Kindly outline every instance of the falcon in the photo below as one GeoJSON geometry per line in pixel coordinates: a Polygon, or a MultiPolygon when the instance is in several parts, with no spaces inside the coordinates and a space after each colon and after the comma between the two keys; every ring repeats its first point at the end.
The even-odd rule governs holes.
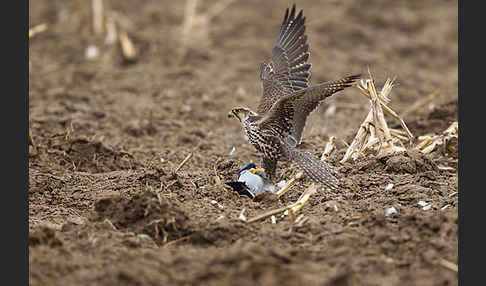
{"type": "Polygon", "coordinates": [[[271,57],[268,62],[260,64],[260,76],[263,92],[256,112],[246,107],[235,107],[228,114],[228,118],[237,118],[242,125],[247,141],[252,145],[262,154],[261,164],[270,181],[274,179],[278,161],[285,160],[295,163],[301,168],[304,174],[314,181],[332,189],[336,189],[339,182],[335,176],[336,172],[331,166],[308,153],[301,151],[296,148],[300,143],[308,115],[326,98],[348,87],[352,86],[360,79],[361,75],[353,75],[309,86],[311,64],[307,62],[309,55],[309,47],[305,33],[305,19],[302,9],[296,16],[295,3],[290,10],[287,8],[276,40],[273,47],[271,57]]]}

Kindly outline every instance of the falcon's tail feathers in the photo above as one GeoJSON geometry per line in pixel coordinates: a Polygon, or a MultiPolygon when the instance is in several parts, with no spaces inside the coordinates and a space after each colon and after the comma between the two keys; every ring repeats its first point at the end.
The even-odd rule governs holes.
{"type": "Polygon", "coordinates": [[[314,181],[323,185],[331,189],[336,190],[339,185],[339,181],[333,174],[335,170],[325,162],[319,160],[310,154],[293,149],[288,154],[291,160],[296,163],[301,168],[305,175],[314,181]]]}

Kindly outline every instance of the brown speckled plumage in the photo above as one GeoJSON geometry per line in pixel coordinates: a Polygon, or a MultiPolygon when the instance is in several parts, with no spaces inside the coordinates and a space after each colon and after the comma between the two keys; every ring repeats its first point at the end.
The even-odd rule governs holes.
{"type": "Polygon", "coordinates": [[[305,18],[302,10],[295,17],[295,4],[291,10],[287,9],[269,62],[261,64],[260,71],[260,77],[262,81],[263,93],[256,113],[247,108],[242,107],[234,108],[228,116],[238,118],[242,125],[247,139],[262,155],[262,166],[270,179],[274,178],[278,160],[284,159],[296,163],[310,179],[335,190],[339,184],[333,173],[332,167],[309,154],[295,149],[301,140],[302,133],[308,116],[325,98],[352,85],[360,79],[360,75],[353,75],[337,80],[325,82],[309,87],[310,65],[307,61],[309,56],[307,38],[305,34],[305,18]]]}

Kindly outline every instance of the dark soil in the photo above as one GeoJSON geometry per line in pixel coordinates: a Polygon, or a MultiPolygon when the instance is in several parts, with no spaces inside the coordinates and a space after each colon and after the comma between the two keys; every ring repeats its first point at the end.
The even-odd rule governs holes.
{"type": "MultiPolygon", "coordinates": [[[[341,189],[333,192],[321,188],[300,212],[307,220],[297,225],[277,214],[277,223],[273,225],[270,218],[249,225],[238,219],[242,209],[248,218],[294,202],[311,183],[306,177],[279,199],[268,197],[253,201],[229,189],[223,182],[234,180],[238,169],[246,162],[260,164],[259,155],[244,139],[239,123],[225,118],[227,113],[235,105],[257,106],[261,90],[258,75],[260,62],[267,60],[288,1],[237,1],[213,19],[208,40],[191,48],[181,61],[177,61],[185,1],[109,1],[105,6],[129,18],[126,30],[138,50],[138,59],[131,63],[124,62],[117,45],[107,46],[93,36],[87,23],[80,28],[76,16],[76,1],[30,1],[30,26],[48,22],[48,30],[30,39],[30,127],[37,147],[30,146],[29,167],[29,272],[31,285],[458,285],[457,272],[444,266],[443,259],[457,264],[458,252],[457,226],[458,182],[457,170],[445,170],[439,166],[457,167],[457,160],[437,151],[426,155],[413,150],[381,158],[365,158],[342,164],[338,163],[352,139],[369,109],[367,99],[355,90],[349,89],[330,98],[310,116],[300,148],[319,157],[330,135],[339,137],[336,151],[328,161],[339,170],[341,189]],[[84,58],[86,46],[97,43],[101,49],[99,58],[90,62],[84,58]],[[194,156],[174,175],[174,170],[190,152],[194,156]],[[425,211],[418,201],[430,202],[431,208],[425,211]],[[385,211],[393,206],[398,212],[385,217],[385,211]]],[[[391,106],[399,113],[418,100],[440,88],[441,95],[438,100],[404,119],[415,136],[441,132],[457,119],[458,76],[457,53],[457,1],[345,1],[305,1],[296,3],[306,14],[312,65],[312,82],[316,83],[371,69],[380,87],[388,77],[397,76],[398,85],[393,89],[391,106]]],[[[283,161],[277,171],[278,179],[289,179],[300,170],[283,161]]],[[[216,1],[204,1],[199,10],[209,7],[216,1]]],[[[390,117],[390,126],[400,126],[390,117]]]]}

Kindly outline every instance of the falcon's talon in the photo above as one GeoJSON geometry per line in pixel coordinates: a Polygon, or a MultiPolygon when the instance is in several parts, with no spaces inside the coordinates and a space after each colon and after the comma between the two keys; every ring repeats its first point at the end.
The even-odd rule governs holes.
{"type": "Polygon", "coordinates": [[[260,77],[262,81],[263,93],[260,103],[256,112],[244,107],[237,107],[232,109],[228,117],[236,117],[241,123],[247,139],[262,155],[262,164],[270,181],[274,179],[278,160],[287,160],[297,163],[304,173],[314,181],[333,189],[337,189],[338,181],[333,174],[330,166],[307,153],[299,151],[295,148],[300,142],[308,115],[326,98],[346,88],[354,85],[361,79],[361,75],[354,75],[331,81],[309,86],[309,81],[311,64],[307,62],[309,55],[309,47],[305,33],[305,19],[302,9],[296,16],[295,3],[291,9],[287,9],[269,61],[260,65],[260,77]]]}

